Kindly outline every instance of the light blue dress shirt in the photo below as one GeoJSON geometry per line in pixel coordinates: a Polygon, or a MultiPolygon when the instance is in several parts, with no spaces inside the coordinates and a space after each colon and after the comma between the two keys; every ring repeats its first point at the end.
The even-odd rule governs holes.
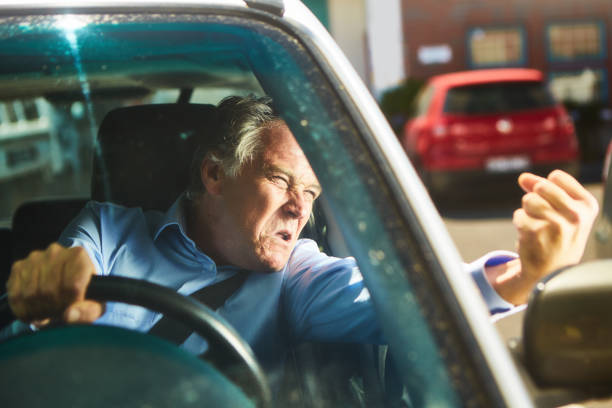
{"type": "MultiPolygon", "coordinates": [[[[263,366],[269,370],[281,364],[288,346],[297,341],[340,341],[378,343],[383,341],[375,314],[354,259],[330,257],[320,252],[316,243],[308,239],[299,239],[287,264],[281,271],[273,273],[251,273],[240,289],[229,298],[217,312],[230,323],[251,346],[263,366]]],[[[237,267],[216,265],[210,258],[199,250],[195,244],[185,233],[181,200],[177,200],[166,214],[154,211],[143,212],[140,208],[128,208],[108,203],[90,202],[62,233],[60,243],[66,246],[83,246],[95,264],[98,274],[121,276],[142,279],[171,288],[187,296],[203,287],[227,278],[238,271],[237,267]]],[[[108,303],[104,315],[96,322],[147,331],[161,316],[144,308],[118,303],[108,303]]],[[[191,335],[182,346],[188,350],[199,354],[206,346],[197,335],[191,335]]]]}
{"type": "MultiPolygon", "coordinates": [[[[266,371],[271,372],[281,367],[287,348],[295,342],[305,341],[382,343],[383,338],[366,288],[353,258],[335,258],[320,252],[316,243],[308,239],[299,239],[286,266],[277,273],[251,273],[240,289],[233,294],[217,312],[230,323],[251,346],[266,371]]],[[[165,213],[124,207],[109,203],[90,202],[62,233],[60,243],[66,246],[83,246],[95,264],[98,274],[122,276],[147,280],[173,289],[186,296],[206,286],[225,279],[238,271],[237,267],[217,265],[185,234],[182,197],[165,213]]],[[[117,303],[108,303],[104,314],[96,323],[114,325],[147,332],[161,316],[141,307],[117,303]]],[[[500,299],[483,278],[483,266],[487,256],[468,266],[467,270],[473,274],[491,307],[500,308],[500,299]]],[[[186,349],[196,353],[204,351],[207,345],[197,335],[191,335],[182,346],[186,349]]]]}

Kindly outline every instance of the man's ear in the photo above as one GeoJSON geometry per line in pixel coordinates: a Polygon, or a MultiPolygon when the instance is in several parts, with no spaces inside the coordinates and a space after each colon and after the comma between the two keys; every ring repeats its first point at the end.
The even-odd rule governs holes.
{"type": "Polygon", "coordinates": [[[222,168],[220,164],[216,161],[211,160],[210,157],[205,157],[202,161],[200,169],[200,174],[201,180],[208,194],[216,195],[220,194],[222,190],[222,186],[224,178],[224,173],[222,168]]]}

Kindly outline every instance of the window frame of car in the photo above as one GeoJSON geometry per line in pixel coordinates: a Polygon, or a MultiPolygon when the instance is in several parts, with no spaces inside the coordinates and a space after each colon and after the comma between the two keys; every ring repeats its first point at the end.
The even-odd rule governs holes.
{"type": "MultiPolygon", "coordinates": [[[[355,123],[359,135],[370,150],[371,158],[383,172],[384,184],[398,211],[395,215],[402,220],[411,237],[424,254],[422,267],[428,272],[418,277],[428,281],[431,287],[421,289],[426,296],[434,293],[438,295],[447,316],[456,325],[453,329],[470,356],[473,372],[462,379],[451,378],[461,384],[463,401],[477,401],[481,398],[492,405],[531,406],[531,399],[527,394],[522,380],[508,354],[507,350],[489,324],[487,315],[483,311],[480,297],[473,292],[473,285],[466,278],[460,264],[460,258],[422,184],[403,152],[392,130],[377,107],[371,95],[334,42],[320,25],[311,21],[306,25],[302,22],[303,34],[309,34],[304,41],[315,60],[324,61],[332,59],[336,61],[334,65],[325,67],[330,75],[330,82],[347,108],[347,112],[355,123]]],[[[401,332],[390,347],[397,348],[409,342],[410,336],[409,332],[401,332]]],[[[410,371],[410,356],[406,356],[402,368],[406,376],[410,371]]],[[[461,365],[462,370],[470,371],[466,366],[461,365]]],[[[409,271],[406,277],[410,281],[409,271]]]]}
{"type": "MultiPolygon", "coordinates": [[[[287,46],[293,43],[303,49],[302,62],[312,68],[311,74],[318,76],[326,88],[321,91],[330,98],[325,105],[332,109],[330,115],[346,128],[338,137],[338,147],[343,146],[353,159],[361,187],[371,199],[371,207],[380,214],[377,231],[384,233],[389,247],[382,250],[359,252],[377,238],[373,235],[365,236],[359,225],[345,219],[338,224],[347,245],[358,261],[378,312],[400,373],[405,382],[425,387],[419,391],[430,396],[441,390],[448,402],[492,406],[526,406],[529,401],[515,366],[489,321],[487,312],[474,286],[461,268],[461,259],[428,195],[371,95],[327,32],[300,2],[288,1],[283,4],[283,13],[265,2],[249,2],[249,7],[238,1],[208,1],[173,4],[163,1],[133,1],[122,3],[114,2],[106,7],[95,1],[74,2],[69,8],[59,2],[52,2],[41,8],[37,2],[17,2],[0,5],[0,16],[24,13],[16,7],[31,13],[53,13],[56,9],[75,13],[138,13],[138,7],[146,7],[149,13],[179,13],[204,14],[217,13],[238,18],[252,19],[251,24],[266,25],[285,37],[287,46]],[[412,379],[427,380],[433,369],[424,365],[415,349],[415,330],[410,321],[396,312],[411,304],[414,312],[426,316],[427,326],[435,339],[434,353],[444,362],[444,375],[448,375],[439,388],[412,379]],[[388,264],[389,259],[382,261],[389,248],[397,264],[384,271],[380,264],[388,264]],[[407,298],[410,289],[415,293],[407,298]]],[[[301,119],[288,117],[287,121],[312,162],[316,173],[331,162],[314,149],[308,149],[309,132],[300,128],[301,119]]],[[[326,195],[336,219],[342,219],[343,197],[330,191],[326,195]]]]}

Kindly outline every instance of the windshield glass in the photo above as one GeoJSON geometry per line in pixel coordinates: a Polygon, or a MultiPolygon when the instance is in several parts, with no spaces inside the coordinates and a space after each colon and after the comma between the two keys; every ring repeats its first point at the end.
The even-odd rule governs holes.
{"type": "MultiPolygon", "coordinates": [[[[193,153],[193,135],[207,128],[205,113],[195,126],[184,116],[173,114],[176,137],[168,142],[163,114],[190,110],[190,104],[204,110],[229,96],[268,95],[304,151],[324,191],[315,208],[315,222],[308,233],[331,255],[355,257],[359,268],[351,279],[364,280],[367,287],[355,295],[355,305],[374,296],[377,318],[386,339],[393,343],[397,331],[410,332],[411,344],[394,351],[413,363],[411,381],[412,398],[417,404],[455,406],[457,397],[446,366],[457,363],[451,337],[432,331],[423,312],[436,310],[438,299],[429,300],[414,289],[405,272],[427,273],[419,262],[425,256],[420,245],[402,233],[403,225],[389,201],[392,195],[347,107],[301,42],[274,26],[228,15],[88,14],[63,14],[0,19],[0,184],[0,220],[5,230],[19,231],[19,241],[10,244],[8,259],[19,259],[35,248],[45,248],[90,199],[155,210],[158,217],[173,204],[186,187],[193,153]],[[109,119],[118,109],[152,105],[163,106],[164,113],[156,116],[150,107],[144,113],[115,121],[109,119]],[[45,201],[36,214],[19,212],[25,203],[45,201]],[[36,237],[34,244],[23,237],[30,233],[36,237]],[[402,311],[401,323],[394,318],[399,307],[402,311]],[[148,154],[152,144],[156,154],[148,154]]],[[[283,383],[283,370],[275,361],[287,351],[284,339],[276,338],[268,344],[249,332],[240,334],[246,337],[273,383],[283,383]]],[[[437,324],[448,318],[437,313],[437,324]]],[[[337,316],[337,327],[343,323],[342,316],[337,316]]],[[[451,373],[457,379],[462,373],[451,373]]]]}
{"type": "Polygon", "coordinates": [[[0,26],[0,50],[4,62],[0,71],[0,85],[2,96],[0,107],[0,137],[3,160],[0,164],[0,180],[4,180],[0,216],[0,223],[5,226],[10,225],[12,214],[22,201],[51,196],[90,196],[92,154],[96,151],[96,137],[100,123],[106,114],[116,107],[140,104],[177,103],[182,89],[189,89],[192,103],[216,103],[225,96],[263,93],[249,66],[246,42],[248,31],[213,23],[204,26],[196,24],[189,18],[183,18],[181,23],[169,21],[165,18],[148,17],[145,21],[133,16],[74,15],[34,16],[17,19],[5,19],[0,26]],[[18,177],[24,177],[21,183],[13,182],[18,177]],[[41,171],[46,175],[42,181],[39,176],[41,171]]]}

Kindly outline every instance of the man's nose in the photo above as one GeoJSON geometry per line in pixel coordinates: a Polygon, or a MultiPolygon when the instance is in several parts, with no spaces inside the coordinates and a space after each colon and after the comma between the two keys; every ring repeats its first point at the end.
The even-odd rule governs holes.
{"type": "Polygon", "coordinates": [[[288,193],[288,200],[285,206],[285,211],[293,217],[298,219],[305,218],[309,216],[309,212],[310,206],[305,197],[303,193],[294,191],[288,193]]]}

